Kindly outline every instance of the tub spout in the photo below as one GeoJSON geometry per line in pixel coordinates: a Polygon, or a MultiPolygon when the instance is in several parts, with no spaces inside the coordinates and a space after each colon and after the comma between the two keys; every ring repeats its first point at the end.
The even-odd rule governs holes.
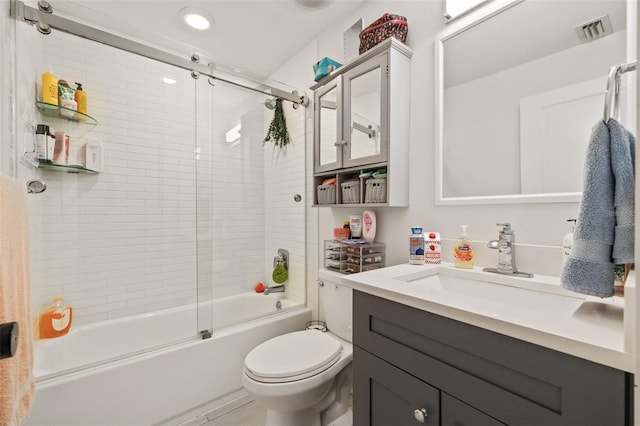
{"type": "Polygon", "coordinates": [[[280,285],[278,286],[266,287],[264,291],[264,295],[267,295],[271,293],[278,293],[285,292],[285,287],[284,285],[280,285]]]}

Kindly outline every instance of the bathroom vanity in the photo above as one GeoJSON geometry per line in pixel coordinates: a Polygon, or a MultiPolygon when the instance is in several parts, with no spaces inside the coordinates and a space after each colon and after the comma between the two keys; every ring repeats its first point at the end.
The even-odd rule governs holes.
{"type": "Polygon", "coordinates": [[[551,277],[538,277],[530,280],[482,272],[478,269],[470,271],[457,270],[449,265],[435,266],[400,265],[345,277],[342,281],[354,287],[354,425],[537,425],[631,425],[633,421],[632,408],[632,355],[625,350],[623,307],[620,300],[602,301],[563,291],[551,277]]]}

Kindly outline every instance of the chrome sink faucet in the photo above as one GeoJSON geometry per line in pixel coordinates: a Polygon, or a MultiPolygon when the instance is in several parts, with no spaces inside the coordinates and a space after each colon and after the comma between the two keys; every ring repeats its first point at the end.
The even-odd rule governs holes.
{"type": "Polygon", "coordinates": [[[498,250],[498,264],[497,268],[484,268],[483,271],[509,275],[532,278],[534,274],[518,271],[516,266],[515,247],[515,231],[511,229],[510,223],[498,223],[497,225],[501,227],[498,240],[491,240],[487,243],[487,247],[498,250]]]}

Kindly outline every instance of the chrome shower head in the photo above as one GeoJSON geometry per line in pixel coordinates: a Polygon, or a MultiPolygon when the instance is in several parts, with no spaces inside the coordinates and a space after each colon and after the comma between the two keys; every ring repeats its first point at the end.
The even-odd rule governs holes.
{"type": "Polygon", "coordinates": [[[265,100],[264,104],[267,109],[272,110],[275,108],[275,100],[273,99],[269,99],[265,100]]]}

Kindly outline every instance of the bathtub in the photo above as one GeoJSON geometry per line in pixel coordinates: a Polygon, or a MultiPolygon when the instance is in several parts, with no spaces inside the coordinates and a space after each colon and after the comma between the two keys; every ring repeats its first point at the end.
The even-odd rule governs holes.
{"type": "Polygon", "coordinates": [[[61,338],[37,341],[34,348],[36,389],[32,410],[24,425],[144,425],[157,424],[241,390],[241,372],[246,354],[259,343],[281,334],[302,329],[311,316],[311,310],[298,305],[276,293],[267,296],[251,292],[214,301],[211,306],[201,306],[200,315],[212,313],[214,328],[213,338],[193,340],[198,315],[195,304],[72,328],[69,334],[61,338]],[[171,336],[171,343],[184,339],[182,343],[169,345],[166,336],[171,336]],[[133,354],[122,358],[121,354],[133,354]]]}

